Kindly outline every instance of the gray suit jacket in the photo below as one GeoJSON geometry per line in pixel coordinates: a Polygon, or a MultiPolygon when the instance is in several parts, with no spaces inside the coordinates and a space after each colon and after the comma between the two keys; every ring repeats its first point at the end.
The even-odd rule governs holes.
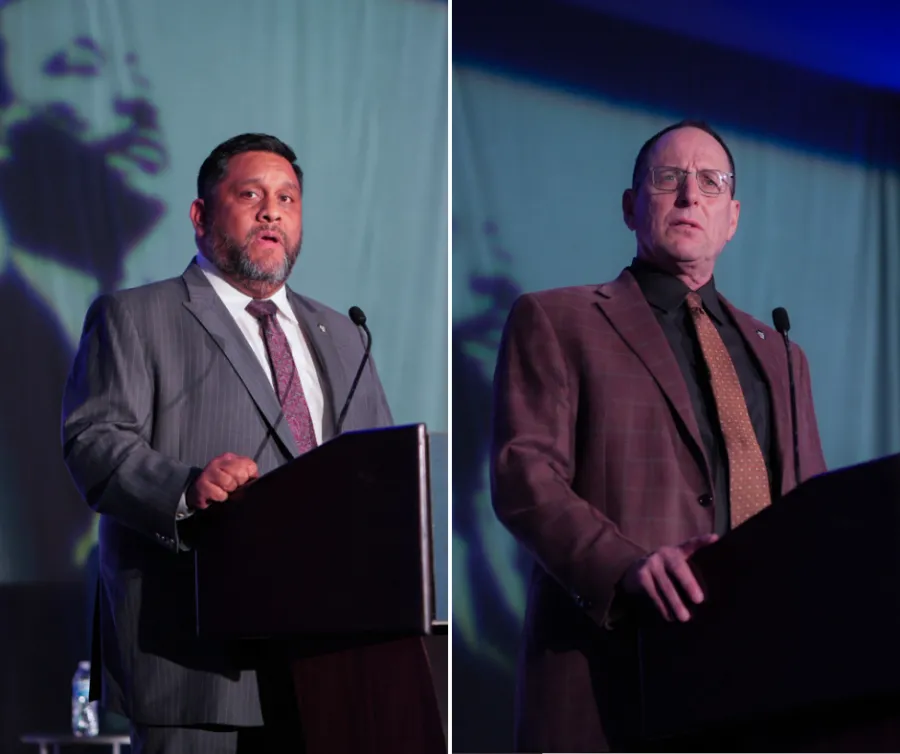
{"type": "MultiPolygon", "coordinates": [[[[189,483],[212,458],[228,451],[254,458],[262,475],[297,456],[297,448],[270,382],[239,328],[197,265],[192,263],[182,276],[99,298],[87,312],[82,339],[66,388],[63,407],[63,453],[69,471],[89,506],[102,515],[100,529],[100,579],[97,615],[102,664],[102,697],[105,707],[143,724],[176,725],[205,724],[262,725],[256,674],[232,645],[197,640],[194,634],[193,556],[175,515],[178,501],[189,483]]],[[[363,354],[364,336],[348,318],[321,304],[289,291],[288,297],[315,355],[325,398],[324,440],[333,434],[335,423],[363,354]]],[[[389,426],[393,421],[374,363],[370,360],[345,420],[344,430],[389,426]]],[[[252,557],[252,553],[235,553],[235,557],[252,557]]]]}

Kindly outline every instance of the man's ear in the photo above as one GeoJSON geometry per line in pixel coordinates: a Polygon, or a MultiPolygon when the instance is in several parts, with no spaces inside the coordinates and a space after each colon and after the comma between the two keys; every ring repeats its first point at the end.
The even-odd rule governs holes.
{"type": "Polygon", "coordinates": [[[636,226],[634,217],[636,198],[636,192],[630,188],[624,191],[622,197],[622,205],[623,219],[629,230],[634,231],[636,226]]]}
{"type": "Polygon", "coordinates": [[[729,228],[727,236],[727,240],[730,241],[735,234],[738,226],[741,206],[739,200],[731,200],[732,208],[729,224],[729,228]]]}
{"type": "Polygon", "coordinates": [[[204,237],[208,230],[208,224],[207,209],[204,200],[198,198],[193,201],[190,208],[190,217],[196,233],[197,237],[204,237]]]}

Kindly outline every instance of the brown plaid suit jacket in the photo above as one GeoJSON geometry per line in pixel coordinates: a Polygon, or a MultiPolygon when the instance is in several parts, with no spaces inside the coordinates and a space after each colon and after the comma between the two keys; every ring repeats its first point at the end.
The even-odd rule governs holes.
{"type": "MultiPolygon", "coordinates": [[[[632,275],[626,269],[613,283],[559,289],[523,295],[513,306],[505,329],[496,370],[492,457],[492,490],[496,515],[535,558],[519,666],[516,735],[518,751],[603,751],[614,745],[616,688],[610,681],[610,669],[617,659],[608,619],[616,584],[631,563],[651,550],[714,531],[711,477],[687,388],[668,341],[632,275]]],[[[781,492],[795,487],[788,368],[783,341],[776,331],[722,300],[759,363],[770,387],[781,492]]],[[[815,417],[807,358],[795,345],[794,368],[797,391],[801,476],[803,480],[826,470],[815,417]]]]}

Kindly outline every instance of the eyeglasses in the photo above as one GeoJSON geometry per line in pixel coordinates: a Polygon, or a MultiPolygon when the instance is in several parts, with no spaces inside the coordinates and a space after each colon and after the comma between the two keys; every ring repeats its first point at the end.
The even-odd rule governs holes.
{"type": "Polygon", "coordinates": [[[707,169],[691,172],[675,167],[650,167],[649,172],[652,186],[662,192],[675,192],[681,189],[688,175],[696,175],[698,186],[701,192],[708,195],[719,195],[727,191],[732,184],[734,173],[727,173],[713,169],[707,169]]]}

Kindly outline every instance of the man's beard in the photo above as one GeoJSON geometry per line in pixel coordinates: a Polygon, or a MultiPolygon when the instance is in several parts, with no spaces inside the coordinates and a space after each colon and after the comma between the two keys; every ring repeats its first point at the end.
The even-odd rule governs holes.
{"type": "Polygon", "coordinates": [[[281,285],[288,279],[298,257],[302,243],[302,232],[295,246],[288,247],[286,234],[280,228],[262,227],[248,233],[243,242],[240,243],[216,226],[213,226],[211,244],[212,259],[223,273],[240,281],[250,283],[262,283],[270,285],[281,285]],[[280,238],[285,251],[278,266],[274,268],[264,267],[251,259],[248,252],[250,244],[262,233],[275,234],[280,238]]]}

